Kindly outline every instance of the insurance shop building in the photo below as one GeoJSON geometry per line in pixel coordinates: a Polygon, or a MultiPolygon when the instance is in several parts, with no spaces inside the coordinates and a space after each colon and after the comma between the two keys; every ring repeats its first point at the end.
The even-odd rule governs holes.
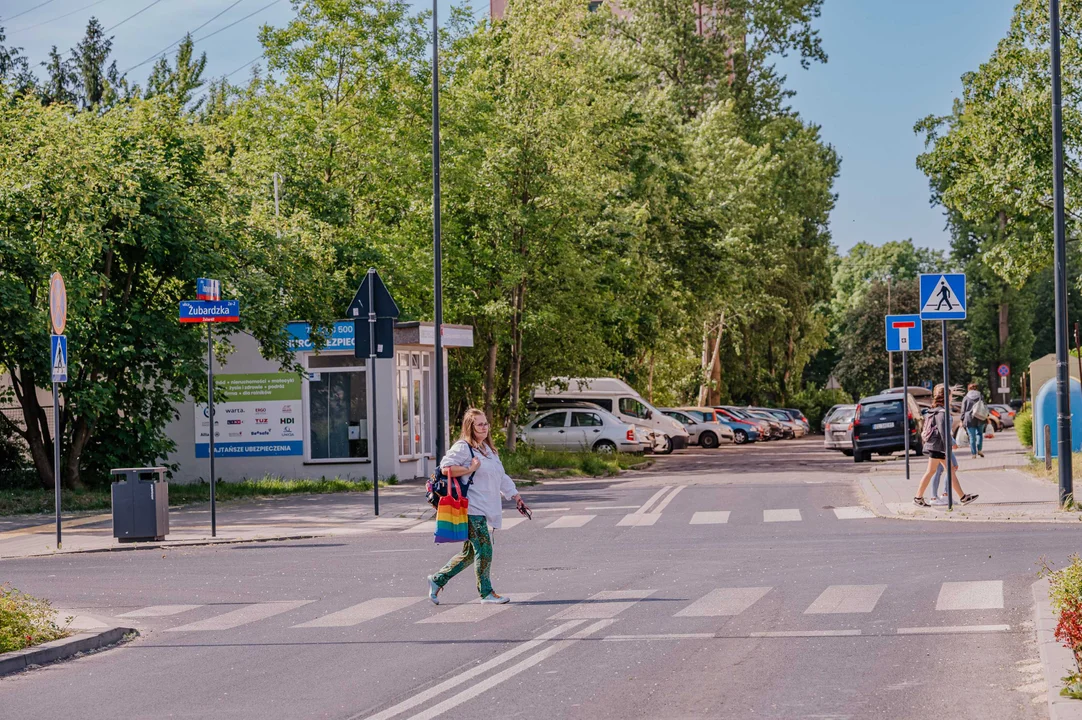
{"type": "MultiPolygon", "coordinates": [[[[303,374],[282,371],[277,362],[262,358],[257,340],[243,333],[232,336],[233,352],[224,363],[215,362],[216,403],[213,420],[205,404],[189,401],[177,408],[179,417],[165,429],[178,448],[162,462],[180,465],[173,475],[173,482],[209,480],[209,437],[215,433],[215,474],[222,480],[260,479],[267,476],[290,478],[340,477],[354,479],[372,479],[373,435],[378,443],[379,477],[417,478],[433,467],[435,447],[435,374],[434,326],[430,323],[408,322],[394,324],[394,358],[371,360],[354,357],[354,322],[336,322],[324,348],[316,352],[306,323],[292,323],[287,327],[303,374]]],[[[448,352],[455,348],[473,346],[473,327],[443,324],[445,402],[448,352]]]]}

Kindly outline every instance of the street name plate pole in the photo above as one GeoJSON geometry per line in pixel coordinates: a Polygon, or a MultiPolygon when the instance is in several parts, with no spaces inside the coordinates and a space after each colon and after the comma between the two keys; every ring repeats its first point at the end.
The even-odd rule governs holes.
{"type": "Polygon", "coordinates": [[[903,411],[905,418],[904,445],[905,445],[905,465],[906,479],[910,480],[910,436],[908,396],[908,381],[907,358],[908,352],[903,350],[902,355],[903,389],[903,411]]]}
{"type": "Polygon", "coordinates": [[[376,343],[376,332],[377,314],[375,308],[375,269],[371,267],[368,271],[368,297],[369,347],[369,374],[371,378],[372,397],[371,440],[371,448],[373,464],[373,483],[374,513],[378,518],[379,512],[379,483],[378,460],[377,411],[378,402],[375,392],[376,387],[375,376],[377,350],[376,343]]]}
{"type": "Polygon", "coordinates": [[[947,436],[945,440],[946,476],[947,480],[948,510],[953,510],[952,470],[952,447],[954,434],[952,433],[950,412],[951,398],[949,379],[948,342],[946,320],[941,321],[942,329],[943,363],[944,408],[945,416],[945,429],[947,436]]]}
{"type": "Polygon", "coordinates": [[[214,384],[212,330],[212,323],[207,323],[208,371],[208,409],[210,426],[209,433],[210,496],[211,522],[212,537],[216,537],[216,487],[215,464],[215,438],[214,397],[213,399],[214,384]]]}

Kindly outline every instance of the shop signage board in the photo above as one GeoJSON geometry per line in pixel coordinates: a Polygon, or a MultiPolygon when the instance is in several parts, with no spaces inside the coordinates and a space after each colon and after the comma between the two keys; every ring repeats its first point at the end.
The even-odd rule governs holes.
{"type": "MultiPolygon", "coordinates": [[[[213,423],[215,455],[220,458],[284,456],[303,456],[303,425],[301,377],[290,373],[257,373],[253,374],[217,374],[215,378],[216,395],[226,398],[215,402],[213,423]]],[[[194,416],[197,458],[209,458],[209,439],[212,426],[209,409],[206,404],[195,404],[194,416]]]]}

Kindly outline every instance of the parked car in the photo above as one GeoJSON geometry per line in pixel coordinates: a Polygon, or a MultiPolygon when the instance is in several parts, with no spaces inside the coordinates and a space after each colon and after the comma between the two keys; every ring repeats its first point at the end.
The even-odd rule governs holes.
{"type": "Polygon", "coordinates": [[[840,405],[824,418],[824,445],[826,449],[840,450],[845,456],[853,456],[852,425],[856,405],[840,405]]]}
{"type": "Polygon", "coordinates": [[[555,378],[552,387],[535,389],[533,400],[534,404],[547,406],[587,402],[595,404],[617,417],[620,421],[645,428],[652,433],[651,439],[653,451],[659,454],[666,454],[687,447],[689,436],[683,424],[663,414],[655,408],[626,383],[616,378],[594,378],[578,380],[563,378],[555,378]]]}
{"type": "Polygon", "coordinates": [[[751,412],[745,409],[728,406],[714,409],[724,411],[732,414],[740,419],[757,422],[760,428],[760,435],[763,440],[770,440],[781,439],[785,437],[785,430],[779,421],[771,417],[751,412]]]}
{"type": "Polygon", "coordinates": [[[780,426],[780,433],[779,437],[783,439],[788,439],[796,437],[799,428],[802,435],[803,427],[789,419],[785,413],[775,413],[765,408],[753,407],[748,407],[744,409],[749,413],[766,419],[780,426]]]}
{"type": "Polygon", "coordinates": [[[785,410],[774,408],[757,407],[752,409],[765,413],[779,420],[787,429],[792,431],[791,437],[803,437],[808,431],[805,427],[803,422],[796,420],[785,410]]]}
{"type": "Polygon", "coordinates": [[[732,430],[714,421],[712,410],[710,420],[705,419],[702,414],[695,414],[684,408],[659,408],[662,412],[682,423],[689,434],[690,443],[699,445],[704,448],[717,448],[723,439],[731,442],[733,438],[732,430]]]}
{"type": "Polygon", "coordinates": [[[758,421],[751,418],[741,419],[720,408],[703,408],[712,410],[716,421],[729,427],[733,432],[733,443],[738,444],[744,444],[750,442],[755,442],[765,438],[758,421]]]}
{"type": "Polygon", "coordinates": [[[900,394],[881,394],[860,399],[856,407],[853,420],[852,440],[854,462],[863,462],[869,460],[872,452],[885,456],[905,448],[905,431],[909,432],[910,450],[916,454],[922,453],[921,432],[924,422],[920,406],[911,395],[905,398],[905,405],[900,394]]]}
{"type": "Polygon", "coordinates": [[[623,422],[610,413],[598,407],[582,404],[537,411],[529,416],[519,433],[519,439],[539,448],[559,450],[579,450],[588,449],[600,453],[624,452],[641,453],[644,447],[637,436],[634,426],[623,422]]]}
{"type": "Polygon", "coordinates": [[[1003,428],[1010,428],[1014,427],[1014,418],[1017,412],[1008,405],[1000,404],[993,404],[988,406],[989,408],[998,412],[1001,422],[1003,428]]]}
{"type": "Polygon", "coordinates": [[[823,416],[821,422],[821,432],[825,432],[825,427],[827,419],[837,410],[842,407],[846,407],[846,404],[834,404],[823,416]]]}
{"type": "Polygon", "coordinates": [[[807,418],[801,410],[793,408],[781,408],[781,410],[791,417],[795,421],[800,422],[804,428],[805,434],[810,434],[810,424],[807,418]]]}

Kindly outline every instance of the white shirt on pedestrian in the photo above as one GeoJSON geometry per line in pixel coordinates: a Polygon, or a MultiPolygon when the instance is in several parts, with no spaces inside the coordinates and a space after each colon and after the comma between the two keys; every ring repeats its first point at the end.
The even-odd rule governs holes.
{"type": "MultiPolygon", "coordinates": [[[[468,516],[484,516],[492,529],[500,529],[502,525],[502,498],[510,499],[519,493],[513,481],[507,474],[497,453],[483,444],[484,453],[477,449],[473,449],[473,457],[480,459],[480,466],[474,475],[467,493],[468,503],[468,516]]],[[[472,459],[469,446],[465,441],[460,440],[454,443],[440,462],[440,468],[444,470],[452,466],[469,467],[472,459]]],[[[457,478],[461,484],[470,479],[470,474],[457,478]]]]}

